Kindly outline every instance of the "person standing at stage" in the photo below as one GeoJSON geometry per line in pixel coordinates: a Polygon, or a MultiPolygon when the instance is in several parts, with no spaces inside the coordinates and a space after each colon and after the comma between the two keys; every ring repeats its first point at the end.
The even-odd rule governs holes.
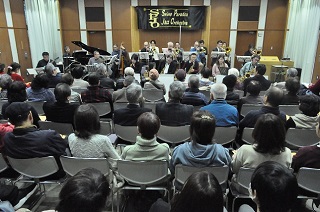
{"type": "Polygon", "coordinates": [[[39,61],[36,67],[36,68],[45,67],[48,63],[52,63],[55,67],[56,66],[56,62],[53,60],[49,59],[49,53],[47,52],[43,52],[42,55],[43,59],[39,61]]]}

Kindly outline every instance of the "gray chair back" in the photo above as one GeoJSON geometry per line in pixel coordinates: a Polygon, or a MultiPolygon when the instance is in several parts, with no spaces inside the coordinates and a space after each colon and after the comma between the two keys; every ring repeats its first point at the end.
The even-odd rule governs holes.
{"type": "Polygon", "coordinates": [[[64,135],[68,135],[74,132],[74,130],[72,124],[68,123],[60,123],[48,121],[39,121],[38,124],[39,122],[40,129],[47,130],[54,130],[60,134],[64,135]]]}
{"type": "Polygon", "coordinates": [[[163,94],[163,90],[159,89],[143,89],[142,92],[142,94],[146,101],[153,102],[159,101],[163,100],[164,96],[163,94]]]}
{"type": "Polygon", "coordinates": [[[105,135],[109,135],[113,133],[112,126],[111,128],[112,124],[110,122],[102,121],[100,121],[100,134],[105,135]]]}
{"type": "Polygon", "coordinates": [[[320,185],[319,181],[320,177],[320,169],[316,169],[312,168],[311,168],[304,167],[300,168],[297,176],[298,186],[306,190],[317,194],[320,195],[320,185]]]}
{"type": "Polygon", "coordinates": [[[257,104],[243,104],[241,109],[241,113],[243,116],[247,115],[250,111],[254,110],[258,110],[263,106],[260,104],[261,105],[257,104]]]}
{"type": "Polygon", "coordinates": [[[290,128],[287,130],[286,139],[286,143],[288,144],[289,148],[296,149],[300,148],[300,147],[317,145],[319,143],[319,139],[316,134],[316,130],[306,129],[300,129],[290,128]]]}
{"type": "Polygon", "coordinates": [[[238,127],[216,127],[214,137],[214,141],[219,144],[223,145],[228,144],[233,142],[236,136],[237,128],[238,127]]]}
{"type": "Polygon", "coordinates": [[[252,133],[254,128],[244,128],[242,136],[242,141],[248,144],[253,144],[254,140],[252,137],[252,133]]]}
{"type": "Polygon", "coordinates": [[[91,104],[97,109],[99,116],[103,116],[109,114],[111,111],[111,107],[109,102],[102,102],[100,103],[89,103],[87,104],[91,104]]]}
{"type": "Polygon", "coordinates": [[[128,141],[132,143],[135,143],[136,141],[136,137],[138,134],[137,126],[123,126],[116,124],[114,126],[115,134],[120,138],[123,140],[128,141]]]}
{"type": "Polygon", "coordinates": [[[38,115],[44,115],[43,107],[43,103],[45,102],[42,101],[38,102],[34,102],[28,101],[27,103],[33,107],[35,107],[33,108],[37,111],[38,115]]]}
{"type": "Polygon", "coordinates": [[[190,140],[190,136],[189,129],[190,125],[178,126],[169,126],[161,125],[159,130],[157,134],[157,137],[163,141],[167,142],[168,143],[175,144],[185,142],[190,140]]]}
{"type": "Polygon", "coordinates": [[[279,107],[280,111],[283,111],[286,115],[290,116],[294,116],[295,114],[299,114],[302,112],[299,109],[299,105],[280,105],[279,107]]]}

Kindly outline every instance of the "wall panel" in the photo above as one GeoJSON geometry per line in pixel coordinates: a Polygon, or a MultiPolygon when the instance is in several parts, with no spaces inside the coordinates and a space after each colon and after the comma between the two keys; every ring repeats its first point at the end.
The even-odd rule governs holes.
{"type": "Polygon", "coordinates": [[[268,0],[268,5],[267,14],[265,30],[284,30],[286,27],[287,9],[288,5],[288,1],[286,0],[268,0]]]}
{"type": "Polygon", "coordinates": [[[103,0],[84,0],[85,7],[104,7],[104,3],[103,0]]]}
{"type": "Polygon", "coordinates": [[[231,15],[231,7],[232,1],[230,0],[215,0],[211,2],[211,23],[210,25],[211,29],[230,29],[231,15]]]}
{"type": "Polygon", "coordinates": [[[24,10],[24,5],[23,1],[19,0],[10,0],[11,14],[12,14],[13,26],[15,28],[22,28],[26,29],[26,24],[24,10]]]}
{"type": "Polygon", "coordinates": [[[150,0],[139,0],[138,2],[138,6],[150,6],[151,5],[150,0]]]}
{"type": "Polygon", "coordinates": [[[316,83],[315,82],[320,79],[320,38],[318,41],[318,45],[315,61],[313,74],[312,83],[316,83]]]}
{"type": "Polygon", "coordinates": [[[7,27],[6,18],[4,8],[3,0],[0,0],[0,27],[7,27]]]}
{"type": "Polygon", "coordinates": [[[267,55],[278,56],[278,57],[280,60],[283,56],[283,51],[284,35],[284,31],[281,30],[277,31],[273,31],[269,30],[265,32],[264,41],[262,52],[263,55],[267,55]]]}
{"type": "Polygon", "coordinates": [[[173,1],[163,0],[158,0],[158,5],[161,6],[168,6],[166,5],[175,6],[183,6],[183,2],[185,1],[181,0],[177,0],[173,1]]]}
{"type": "Polygon", "coordinates": [[[13,59],[12,60],[12,55],[9,38],[8,31],[6,28],[0,28],[0,61],[1,63],[5,63],[7,65],[11,64],[13,59]]]}
{"type": "Polygon", "coordinates": [[[119,29],[123,30],[124,29],[128,30],[129,29],[131,28],[130,20],[130,7],[131,2],[129,1],[123,1],[115,0],[111,0],[111,7],[112,13],[111,11],[112,17],[111,15],[112,21],[112,29],[115,31],[119,29]]]}
{"type": "Polygon", "coordinates": [[[191,0],[190,2],[191,6],[203,6],[203,0],[191,0]]]}

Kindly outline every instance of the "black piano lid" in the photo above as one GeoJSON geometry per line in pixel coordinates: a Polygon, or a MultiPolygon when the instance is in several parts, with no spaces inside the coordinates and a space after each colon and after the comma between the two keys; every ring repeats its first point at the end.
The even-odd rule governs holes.
{"type": "Polygon", "coordinates": [[[80,41],[70,41],[74,44],[86,50],[92,54],[94,54],[94,51],[98,51],[100,54],[101,55],[105,55],[109,56],[112,55],[108,52],[104,50],[102,50],[98,48],[89,46],[85,44],[80,41]]]}

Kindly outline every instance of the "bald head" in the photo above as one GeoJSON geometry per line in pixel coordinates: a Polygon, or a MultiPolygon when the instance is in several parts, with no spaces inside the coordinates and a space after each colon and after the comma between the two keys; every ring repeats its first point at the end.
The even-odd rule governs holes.
{"type": "Polygon", "coordinates": [[[149,72],[149,76],[151,80],[157,80],[159,78],[159,74],[157,70],[155,69],[151,69],[149,72]]]}

